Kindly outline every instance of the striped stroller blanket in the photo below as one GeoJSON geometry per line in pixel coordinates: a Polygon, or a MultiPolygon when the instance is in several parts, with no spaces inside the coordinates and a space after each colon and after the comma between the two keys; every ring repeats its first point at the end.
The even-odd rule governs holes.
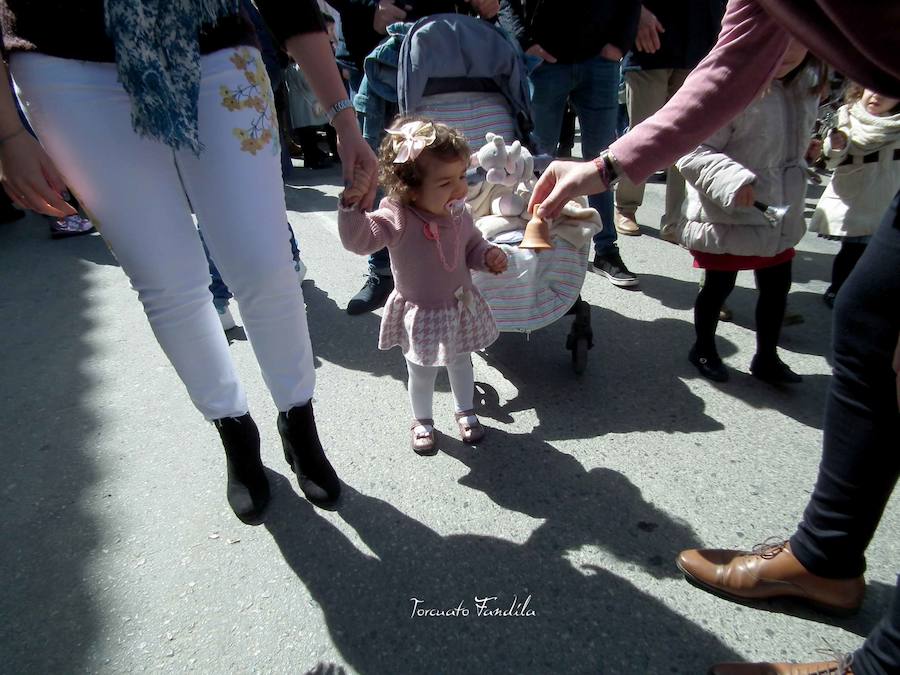
{"type": "Polygon", "coordinates": [[[504,187],[485,183],[470,190],[469,202],[476,224],[488,240],[503,248],[509,259],[508,269],[500,275],[477,271],[472,272],[473,282],[490,306],[499,330],[505,332],[531,332],[547,326],[566,314],[579,296],[587,271],[592,236],[602,225],[597,210],[587,207],[586,200],[570,202],[551,226],[552,249],[538,252],[517,248],[523,237],[526,221],[522,218],[501,217],[490,214],[491,196],[503,191],[504,187]]]}

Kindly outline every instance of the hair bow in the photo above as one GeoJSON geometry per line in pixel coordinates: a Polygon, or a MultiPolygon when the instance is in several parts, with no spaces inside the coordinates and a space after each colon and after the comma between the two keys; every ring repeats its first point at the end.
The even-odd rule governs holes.
{"type": "Polygon", "coordinates": [[[393,147],[397,154],[393,162],[399,164],[415,160],[425,148],[436,141],[436,131],[432,122],[413,121],[404,124],[399,128],[385,130],[393,137],[393,147]]]}

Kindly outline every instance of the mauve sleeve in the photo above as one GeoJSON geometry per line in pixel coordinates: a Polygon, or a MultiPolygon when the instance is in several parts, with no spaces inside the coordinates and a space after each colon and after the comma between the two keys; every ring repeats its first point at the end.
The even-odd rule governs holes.
{"type": "Polygon", "coordinates": [[[731,0],[727,7],[719,37],[715,46],[690,74],[683,85],[664,107],[611,145],[610,150],[622,172],[633,182],[641,183],[657,170],[670,166],[677,159],[695,148],[747,107],[772,78],[789,43],[789,35],[753,0],[731,0]]]}
{"type": "Polygon", "coordinates": [[[338,226],[339,234],[342,244],[348,251],[363,255],[368,255],[397,242],[402,234],[402,227],[401,220],[397,211],[386,206],[383,201],[382,207],[375,211],[367,213],[356,208],[347,208],[340,206],[338,210],[338,226]]]}
{"type": "Polygon", "coordinates": [[[486,253],[493,248],[498,248],[483,238],[483,236],[477,228],[473,228],[474,232],[467,243],[466,248],[466,259],[468,268],[481,271],[488,271],[488,267],[486,261],[486,253]]]}
{"type": "Polygon", "coordinates": [[[254,0],[267,25],[278,42],[283,46],[287,39],[295,35],[307,33],[320,32],[325,30],[319,7],[315,0],[254,0]]]}

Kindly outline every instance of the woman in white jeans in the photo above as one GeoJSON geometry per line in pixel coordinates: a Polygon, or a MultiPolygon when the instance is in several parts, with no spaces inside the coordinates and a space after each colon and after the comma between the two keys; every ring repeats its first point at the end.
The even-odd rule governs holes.
{"type": "MultiPolygon", "coordinates": [[[[17,205],[57,217],[73,213],[61,194],[67,186],[96,223],[137,292],[155,335],[201,413],[216,424],[228,462],[228,500],[239,519],[249,523],[260,523],[270,492],[260,459],[259,437],[210,297],[206,260],[191,217],[191,206],[204,226],[205,239],[224,277],[240,302],[245,328],[280,416],[277,421],[286,456],[307,499],[318,504],[336,501],[341,485],[319,442],[312,409],[315,374],[302,294],[298,290],[287,232],[274,103],[252,29],[235,0],[182,0],[168,4],[147,0],[0,0],[5,55],[18,98],[41,144],[23,132],[9,88],[0,87],[0,166],[5,190],[17,205]]],[[[259,0],[257,4],[278,38],[304,70],[338,132],[345,175],[374,176],[375,158],[360,134],[314,0],[259,0]]],[[[366,187],[371,205],[375,182],[366,187]]]]}

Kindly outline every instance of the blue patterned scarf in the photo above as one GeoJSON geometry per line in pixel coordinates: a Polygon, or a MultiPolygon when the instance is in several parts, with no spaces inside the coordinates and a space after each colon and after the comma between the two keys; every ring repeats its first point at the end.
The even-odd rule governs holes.
{"type": "Polygon", "coordinates": [[[220,18],[238,13],[238,0],[105,0],[105,15],[107,32],[115,47],[118,78],[129,95],[132,103],[132,125],[139,135],[156,139],[177,150],[188,148],[198,155],[202,151],[198,130],[198,100],[201,76],[199,33],[202,25],[213,23],[220,18]]]}

